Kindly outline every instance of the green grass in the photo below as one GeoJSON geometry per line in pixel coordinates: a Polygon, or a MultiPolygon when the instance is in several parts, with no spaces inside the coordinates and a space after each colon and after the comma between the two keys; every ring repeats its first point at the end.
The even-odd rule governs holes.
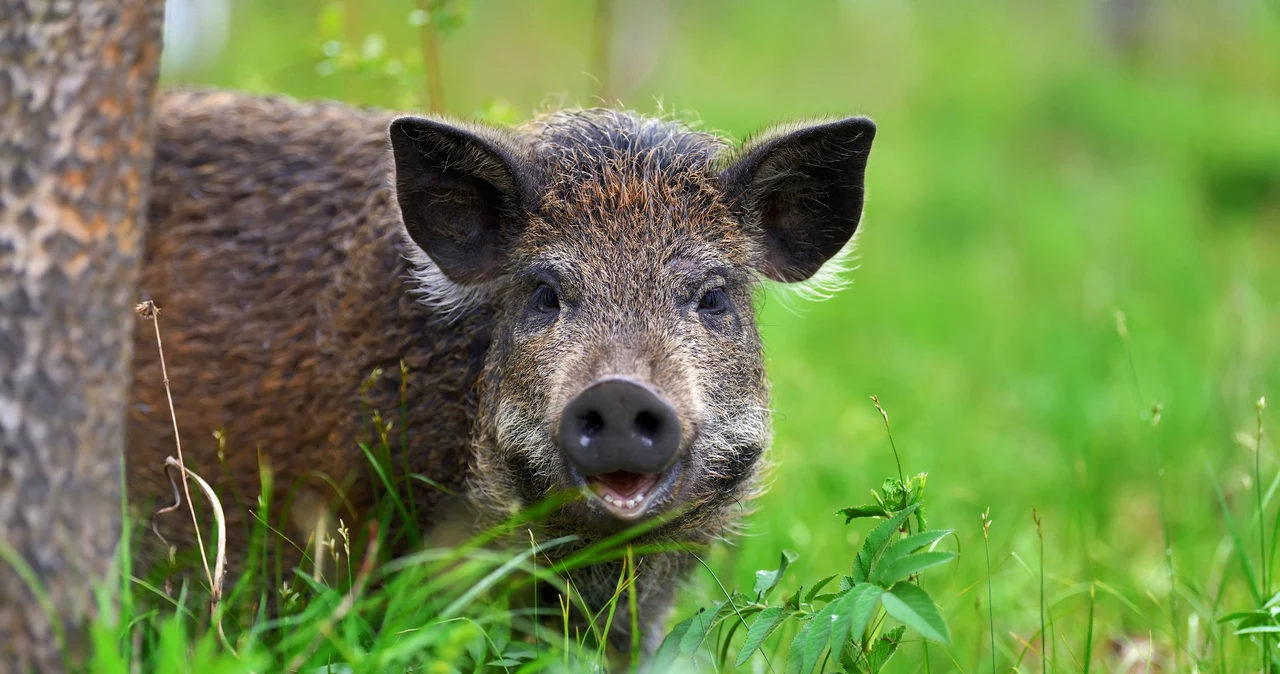
{"type": "MultiPolygon", "coordinates": [[[[847,567],[869,530],[833,515],[899,471],[872,394],[888,409],[905,473],[929,472],[931,526],[953,528],[960,559],[924,578],[951,631],[951,646],[923,648],[909,636],[890,671],[1021,671],[1187,671],[1257,671],[1271,632],[1234,636],[1250,618],[1219,625],[1231,613],[1256,611],[1271,598],[1276,542],[1276,443],[1257,429],[1259,397],[1280,395],[1280,32],[1280,8],[1260,1],[1218,6],[1155,5],[1145,45],[1128,59],[1107,49],[1098,14],[1079,3],[749,2],[670,3],[666,23],[633,14],[647,3],[618,3],[616,95],[634,109],[696,110],[704,125],[741,137],[770,122],[817,114],[868,113],[881,127],[869,169],[867,210],[852,287],[821,304],[766,297],[760,314],[774,388],[777,468],[743,539],[712,551],[681,600],[673,624],[754,585],[756,570],[774,568],[784,548],[800,553],[777,591],[783,597],[847,567]],[[990,509],[990,587],[979,514],[990,509]]],[[[236,614],[235,657],[211,627],[196,584],[181,585],[169,599],[131,581],[122,626],[97,625],[103,671],[123,671],[135,645],[155,671],[258,671],[285,663],[317,642],[309,662],[353,662],[352,671],[441,671],[532,630],[527,617],[501,611],[507,575],[483,596],[496,610],[409,566],[364,593],[342,620],[330,620],[352,581],[327,589],[297,582],[303,597],[281,622],[236,614]]],[[[203,67],[167,78],[404,108],[425,108],[417,28],[407,21],[413,2],[362,2],[350,25],[315,3],[238,3],[230,49],[203,67]],[[369,45],[366,59],[338,57],[320,74],[325,39],[349,35],[369,45]]],[[[446,107],[455,114],[517,120],[548,104],[589,102],[590,1],[479,0],[461,5],[440,46],[446,107]]],[[[595,659],[588,640],[539,628],[548,659],[525,671],[595,659]]],[[[771,638],[743,670],[785,672],[789,627],[771,638]]],[[[471,549],[469,560],[452,580],[479,583],[507,563],[471,549]]],[[[243,589],[242,607],[268,588],[243,589]]],[[[630,613],[624,596],[615,621],[630,613]]]]}

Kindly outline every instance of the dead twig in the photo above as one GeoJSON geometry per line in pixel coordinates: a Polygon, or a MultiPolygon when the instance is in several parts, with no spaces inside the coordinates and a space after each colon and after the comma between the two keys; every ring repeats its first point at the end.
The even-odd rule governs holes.
{"type": "MultiPolygon", "coordinates": [[[[174,437],[177,455],[177,464],[182,475],[183,493],[188,504],[199,550],[205,573],[211,587],[215,587],[215,580],[210,568],[200,528],[191,497],[187,475],[195,475],[186,469],[181,445],[172,394],[163,352],[163,348],[158,321],[159,308],[149,299],[136,306],[135,311],[139,316],[152,322],[154,327],[163,381],[174,431],[174,437]]],[[[219,537],[221,547],[225,548],[225,534],[219,537]]],[[[218,503],[210,488],[207,492],[212,501],[218,503]]],[[[163,509],[155,514],[172,511],[178,504],[172,507],[163,509]]],[[[215,592],[212,606],[217,606],[217,592],[215,592]]],[[[207,488],[203,480],[196,476],[198,481],[207,488]]],[[[166,458],[166,465],[173,459],[166,458]]]]}

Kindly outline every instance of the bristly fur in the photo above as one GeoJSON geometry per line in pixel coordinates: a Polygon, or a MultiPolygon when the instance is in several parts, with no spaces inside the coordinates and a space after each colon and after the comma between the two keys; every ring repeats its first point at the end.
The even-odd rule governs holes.
{"type": "Polygon", "coordinates": [[[494,293],[494,283],[461,284],[449,279],[434,261],[424,252],[415,246],[402,225],[401,230],[406,243],[405,259],[412,264],[407,277],[411,280],[409,292],[416,296],[423,305],[437,312],[452,317],[463,315],[489,301],[494,293]]]}
{"type": "MultiPolygon", "coordinates": [[[[369,440],[366,413],[395,418],[406,442],[390,446],[391,464],[425,476],[466,499],[468,523],[485,525],[554,494],[582,488],[557,436],[561,413],[579,393],[607,376],[637,379],[669,405],[680,423],[677,470],[647,506],[666,519],[635,542],[674,549],[644,558],[637,586],[644,642],[651,649],[691,558],[680,548],[733,538],[767,479],[772,432],[763,351],[751,300],[765,279],[792,281],[800,295],[818,298],[834,292],[854,246],[865,162],[874,128],[867,120],[779,127],[740,146],[675,119],[600,108],[549,112],[512,129],[268,97],[182,90],[161,97],[156,162],[142,288],[164,310],[175,400],[197,401],[180,418],[193,438],[220,428],[227,439],[225,458],[206,444],[191,450],[198,465],[224,465],[219,493],[257,495],[260,464],[276,471],[273,507],[289,507],[293,485],[310,492],[298,500],[349,508],[353,520],[373,513],[378,484],[356,447],[369,440]],[[546,287],[557,293],[554,311],[543,311],[535,300],[546,287]]],[[[153,349],[136,347],[128,480],[134,501],[168,495],[160,467],[172,441],[153,349]]],[[[576,534],[586,547],[626,526],[589,497],[563,507],[538,525],[541,537],[576,534]]],[[[608,604],[620,567],[608,563],[575,572],[573,580],[593,609],[608,604]]],[[[459,507],[442,492],[424,487],[413,494],[424,530],[438,526],[459,507]]],[[[625,644],[628,626],[620,621],[610,637],[625,644]]],[[[247,501],[227,512],[241,517],[257,504],[247,501]]]]}

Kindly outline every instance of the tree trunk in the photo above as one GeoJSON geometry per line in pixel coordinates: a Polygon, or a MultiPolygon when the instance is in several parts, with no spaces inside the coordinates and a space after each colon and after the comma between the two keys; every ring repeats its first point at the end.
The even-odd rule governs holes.
{"type": "Polygon", "coordinates": [[[161,46],[163,0],[0,0],[0,671],[58,671],[85,652],[81,627],[94,610],[93,587],[105,581],[120,537],[122,448],[135,292],[152,155],[152,115],[161,46]]]}

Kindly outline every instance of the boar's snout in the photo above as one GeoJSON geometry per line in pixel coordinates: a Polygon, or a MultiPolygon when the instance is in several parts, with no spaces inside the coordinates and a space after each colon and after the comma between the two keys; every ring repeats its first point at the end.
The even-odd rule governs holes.
{"type": "Polygon", "coordinates": [[[681,440],[681,423],[673,406],[660,395],[648,387],[631,379],[614,377],[596,382],[574,397],[563,409],[559,430],[559,441],[567,459],[582,475],[587,477],[619,472],[642,474],[655,474],[663,472],[674,462],[681,440]]]}

